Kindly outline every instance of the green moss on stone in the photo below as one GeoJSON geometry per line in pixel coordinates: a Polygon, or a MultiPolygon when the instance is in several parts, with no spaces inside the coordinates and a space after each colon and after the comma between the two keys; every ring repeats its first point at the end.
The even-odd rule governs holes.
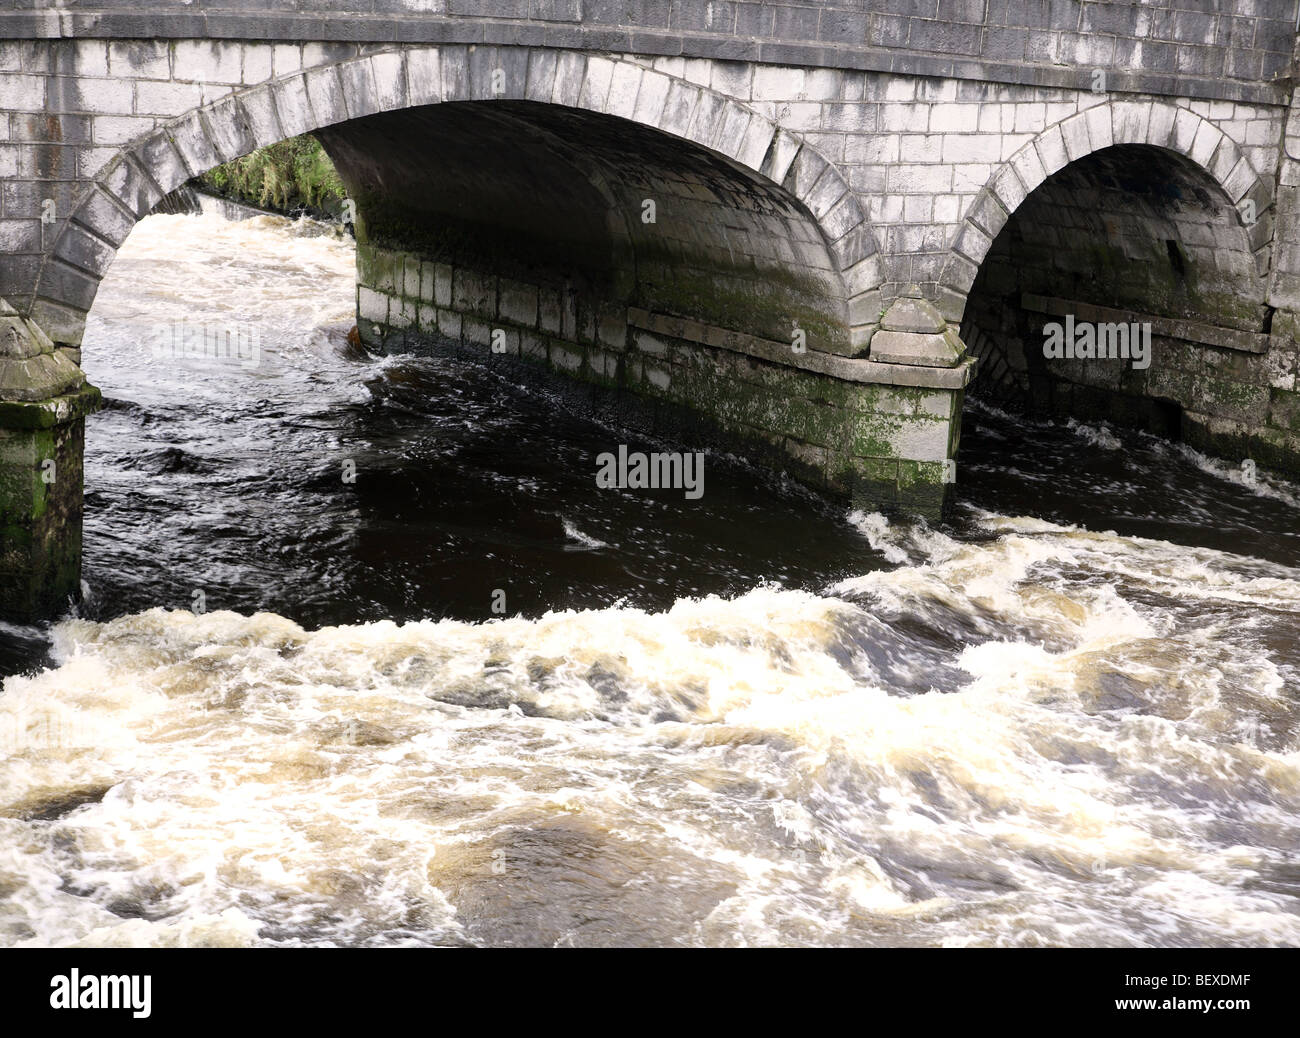
{"type": "Polygon", "coordinates": [[[217,194],[250,204],[283,212],[295,212],[305,209],[337,217],[342,214],[342,203],[347,193],[331,161],[318,141],[310,134],[278,142],[208,171],[198,179],[205,189],[217,194]]]}

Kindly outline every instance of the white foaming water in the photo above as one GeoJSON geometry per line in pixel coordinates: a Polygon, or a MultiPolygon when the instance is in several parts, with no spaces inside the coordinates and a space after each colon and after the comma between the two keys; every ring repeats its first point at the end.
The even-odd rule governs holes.
{"type": "Polygon", "coordinates": [[[1087,443],[1108,450],[1116,450],[1122,446],[1122,441],[1110,431],[1106,423],[1087,423],[1071,418],[1066,421],[1066,426],[1077,434],[1087,443]]]}
{"type": "Polygon", "coordinates": [[[151,611],[104,624],[67,621],[57,629],[58,669],[6,682],[2,705],[27,733],[0,770],[5,902],[0,921],[9,943],[802,943],[1295,943],[1300,924],[1286,886],[1300,797],[1294,706],[1278,694],[1295,676],[1225,628],[1181,629],[1175,608],[1154,603],[1169,591],[1229,602],[1250,601],[1294,625],[1300,576],[1246,577],[1212,551],[1181,563],[1173,546],[992,517],[993,542],[943,545],[924,563],[843,582],[836,598],[764,587],[732,600],[683,600],[665,614],[622,608],[488,622],[378,623],[307,631],[278,616],[151,611]],[[1029,633],[983,639],[956,651],[930,690],[909,694],[891,686],[861,639],[868,609],[1029,633]],[[1237,730],[1243,714],[1293,727],[1281,740],[1237,730]]]}
{"type": "Polygon", "coordinates": [[[881,553],[888,562],[897,564],[908,561],[908,553],[897,545],[889,535],[889,522],[881,513],[865,513],[855,510],[849,513],[849,522],[864,535],[873,549],[881,553]]]}
{"type": "Polygon", "coordinates": [[[1257,470],[1250,472],[1240,464],[1211,457],[1185,444],[1179,443],[1168,444],[1160,443],[1160,448],[1168,452],[1175,453],[1189,461],[1202,471],[1233,484],[1256,496],[1280,501],[1294,508],[1300,508],[1300,498],[1294,491],[1294,487],[1257,470]]]}
{"type": "Polygon", "coordinates": [[[111,274],[116,280],[129,275],[132,292],[106,292],[98,299],[90,322],[139,323],[144,334],[157,323],[180,319],[192,323],[253,321],[287,333],[283,338],[276,336],[272,356],[287,354],[285,360],[299,359],[314,327],[354,320],[355,249],[351,241],[308,219],[292,220],[270,214],[233,222],[213,213],[201,215],[157,215],[141,221],[119,252],[111,274]],[[237,277],[241,271],[258,272],[275,263],[277,278],[237,277]],[[236,279],[239,291],[231,291],[236,279]]]}
{"type": "MultiPolygon", "coordinates": [[[[661,612],[618,607],[485,622],[378,622],[308,629],[278,614],[149,610],[100,623],[68,619],[54,629],[56,667],[5,681],[0,697],[0,943],[9,945],[596,944],[1291,944],[1299,942],[1300,714],[1296,704],[1300,571],[1241,556],[985,513],[975,542],[854,512],[848,520],[894,569],[851,577],[818,594],[766,585],[733,597],[684,598],[661,612]]],[[[312,389],[327,407],[361,397],[356,377],[301,330],[351,317],[353,258],[350,244],[271,216],[234,223],[209,216],[146,219],[121,254],[133,292],[105,295],[94,320],[148,324],[190,315],[275,321],[257,391],[275,402],[312,389]],[[284,279],[246,278],[234,294],[230,268],[276,263],[284,279]]],[[[219,415],[230,387],[195,379],[194,397],[219,415]]],[[[602,546],[566,518],[565,536],[587,548],[602,546]]],[[[134,395],[151,392],[148,376],[121,377],[134,395]]],[[[374,365],[393,376],[408,362],[397,357],[374,365]]],[[[116,363],[155,363],[144,347],[116,363]]]]}
{"type": "Polygon", "coordinates": [[[579,530],[574,523],[567,519],[562,519],[562,524],[565,535],[586,549],[596,549],[608,547],[607,543],[586,534],[579,530]]]}

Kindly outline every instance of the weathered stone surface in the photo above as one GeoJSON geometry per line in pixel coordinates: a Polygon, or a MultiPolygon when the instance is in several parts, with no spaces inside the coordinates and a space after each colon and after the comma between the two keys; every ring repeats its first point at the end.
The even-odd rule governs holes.
{"type": "Polygon", "coordinates": [[[871,358],[879,363],[915,365],[930,367],[954,367],[961,363],[964,355],[964,348],[957,334],[950,329],[946,329],[944,333],[927,335],[899,332],[879,332],[872,338],[871,358]]]}
{"type": "MultiPolygon", "coordinates": [[[[591,315],[591,331],[581,334],[543,301],[566,294],[548,286],[500,278],[500,303],[494,323],[476,316],[473,293],[452,294],[449,310],[439,303],[434,278],[393,280],[386,272],[410,268],[411,255],[360,242],[359,263],[362,338],[376,349],[455,351],[489,365],[523,364],[530,380],[545,379],[569,399],[579,383],[613,395],[603,407],[611,417],[679,441],[731,447],[778,466],[809,485],[872,509],[902,507],[912,512],[938,517],[945,501],[944,466],[954,452],[963,388],[973,375],[974,361],[967,357],[955,368],[879,363],[807,350],[697,320],[579,298],[577,309],[591,315]],[[437,319],[423,322],[413,338],[400,316],[412,308],[435,313],[437,319]]],[[[453,284],[481,284],[482,273],[453,263],[445,275],[453,284]]]]}
{"type": "Polygon", "coordinates": [[[0,298],[0,401],[41,401],[60,396],[84,383],[84,375],[63,351],[56,350],[53,343],[36,324],[21,316],[14,307],[0,298]]]}
{"type": "Polygon", "coordinates": [[[870,358],[879,363],[951,368],[961,364],[965,354],[965,348],[956,332],[950,327],[936,308],[922,297],[918,286],[910,285],[881,318],[881,328],[871,338],[870,358]]]}
{"type": "Polygon", "coordinates": [[[927,334],[942,334],[947,325],[941,314],[923,298],[919,288],[915,285],[909,285],[881,318],[880,327],[882,331],[927,334]]]}
{"type": "Polygon", "coordinates": [[[82,493],[82,444],[84,417],[98,407],[99,392],[89,385],[67,350],[58,349],[34,322],[20,315],[15,307],[0,298],[0,618],[25,622],[61,612],[79,591],[82,493]]]}
{"type": "Polygon", "coordinates": [[[99,392],[86,385],[51,400],[20,403],[0,400],[0,619],[27,622],[61,614],[80,593],[83,429],[85,416],[99,405],[99,392]]]}

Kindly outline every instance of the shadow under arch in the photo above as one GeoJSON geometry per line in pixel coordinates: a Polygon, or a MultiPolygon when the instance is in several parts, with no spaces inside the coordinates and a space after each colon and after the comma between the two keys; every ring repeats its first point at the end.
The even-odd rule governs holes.
{"type": "Polygon", "coordinates": [[[1102,418],[1175,438],[1195,438],[1196,429],[1221,419],[1244,420],[1248,409],[1268,406],[1267,358],[1270,314],[1253,238],[1228,192],[1208,170],[1178,151],[1146,144],[1121,143],[1084,154],[1048,176],[1022,200],[986,248],[966,300],[962,337],[981,358],[983,369],[970,394],[1004,407],[1055,417],[1102,418]],[[1056,356],[1048,336],[1086,326],[1120,355],[1056,356]],[[1147,356],[1138,355],[1145,336],[1147,356]]]}
{"type": "Polygon", "coordinates": [[[941,307],[950,321],[962,321],[967,294],[993,241],[1029,195],[1062,169],[1094,152],[1125,144],[1145,145],[1186,158],[1216,184],[1230,206],[1236,207],[1236,221],[1247,233],[1257,273],[1266,275],[1273,228],[1273,183],[1258,174],[1237,144],[1211,121],[1185,107],[1151,100],[1111,100],[1090,106],[1049,127],[1021,147],[996,170],[968,208],[953,238],[939,291],[941,307]]]}
{"type": "Polygon", "coordinates": [[[842,338],[847,342],[853,330],[847,324],[854,300],[867,299],[880,282],[879,247],[861,206],[840,172],[800,138],[726,95],[626,60],[547,48],[451,46],[435,47],[400,46],[298,72],[241,90],[175,118],[125,149],[96,174],[69,219],[63,222],[38,279],[32,314],[59,342],[77,346],[97,284],[132,226],[172,189],[215,166],[287,137],[333,128],[383,114],[462,102],[525,102],[617,118],[703,150],[780,194],[786,192],[818,228],[820,250],[831,258],[831,271],[841,282],[842,338]]]}
{"type": "Polygon", "coordinates": [[[607,321],[613,329],[630,307],[779,341],[789,339],[792,324],[804,329],[815,347],[841,354],[849,349],[847,299],[829,245],[815,219],[790,193],[735,162],[687,141],[618,117],[527,101],[449,102],[354,120],[317,132],[357,204],[361,262],[379,250],[411,256],[455,270],[449,304],[489,319],[499,312],[476,297],[500,296],[500,316],[531,327],[533,306],[549,307],[556,331],[565,337],[558,312],[595,335],[592,324],[607,321]]]}

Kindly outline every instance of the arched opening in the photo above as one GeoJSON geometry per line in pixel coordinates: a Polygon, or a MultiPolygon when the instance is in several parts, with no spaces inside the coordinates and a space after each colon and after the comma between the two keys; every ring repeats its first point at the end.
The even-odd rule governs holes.
{"type": "MultiPolygon", "coordinates": [[[[574,108],[523,101],[470,101],[407,109],[337,124],[318,133],[358,205],[361,283],[386,290],[383,271],[367,269],[368,261],[394,253],[435,264],[448,273],[450,297],[419,297],[420,303],[573,338],[607,340],[630,306],[776,341],[788,340],[792,326],[804,328],[814,348],[843,353],[848,345],[847,306],[842,283],[818,222],[788,191],[714,151],[628,120],[574,108]]],[[[391,290],[409,300],[411,293],[394,283],[391,290]]]]}
{"type": "MultiPolygon", "coordinates": [[[[337,249],[263,230],[219,232],[210,253],[189,256],[195,233],[137,235],[109,277],[86,343],[87,369],[106,386],[111,406],[94,422],[112,432],[112,450],[91,426],[91,551],[129,571],[105,544],[123,527],[171,531],[175,549],[128,561],[146,575],[125,591],[141,609],[151,595],[187,608],[269,609],[315,623],[444,614],[470,620],[632,598],[654,606],[693,592],[732,590],[753,559],[784,574],[823,576],[826,558],[787,559],[806,518],[795,495],[784,504],[780,477],[763,482],[724,459],[710,460],[707,510],[676,487],[648,495],[604,493],[593,480],[593,459],[625,441],[632,452],[657,446],[627,414],[601,413],[631,433],[555,412],[551,401],[521,401],[507,381],[439,364],[368,364],[342,344],[355,313],[351,291],[339,313],[337,249]],[[239,328],[238,343],[259,341],[259,350],[193,357],[151,350],[152,327],[161,321],[175,344],[195,330],[239,328]],[[241,280],[193,273],[176,286],[160,257],[175,248],[180,271],[197,264],[224,270],[234,249],[241,280]],[[645,555],[701,560],[667,574],[637,564],[645,555]],[[142,502],[130,491],[135,473],[171,492],[142,502]],[[204,527],[202,546],[179,530],[197,516],[204,527]],[[104,346],[122,351],[111,374],[97,360],[104,346]],[[209,441],[215,414],[231,434],[209,441]],[[655,511],[655,531],[643,528],[645,508],[655,511]]],[[[703,348],[712,328],[787,340],[792,324],[806,329],[810,348],[847,345],[846,301],[827,235],[795,193],[716,151],[615,116],[521,101],[463,101],[365,116],[317,130],[355,204],[361,305],[381,289],[414,306],[408,324],[387,310],[383,334],[366,340],[388,352],[434,353],[451,338],[477,347],[476,330],[500,327],[610,348],[612,335],[634,336],[626,317],[632,309],[689,321],[703,348]]],[[[692,374],[702,396],[726,391],[710,361],[698,360],[692,374]]],[[[88,572],[92,589],[111,585],[97,561],[88,572]]],[[[675,446],[703,446],[685,425],[675,446]]],[[[664,341],[675,358],[692,348],[664,341]]]]}
{"type": "Polygon", "coordinates": [[[984,363],[970,396],[1042,417],[1102,419],[1172,437],[1193,439],[1216,420],[1262,423],[1268,407],[1267,361],[1269,310],[1243,218],[1210,173],[1176,152],[1146,145],[1120,144],[1083,156],[1046,179],[1011,216],[986,253],[968,297],[962,335],[984,363]]]}
{"type": "Polygon", "coordinates": [[[320,134],[346,181],[359,230],[353,310],[362,342],[391,354],[456,345],[488,362],[545,369],[539,381],[625,429],[671,441],[679,448],[729,450],[843,499],[910,495],[929,506],[942,496],[930,454],[947,453],[946,415],[908,414],[907,428],[924,427],[923,459],[896,459],[897,401],[876,401],[870,369],[826,362],[866,351],[880,274],[876,243],[855,195],[837,169],[797,136],[720,92],[623,60],[547,50],[450,47],[372,53],[286,75],[183,113],[126,146],[100,169],[57,221],[31,297],[31,317],[75,363],[98,287],[130,229],[172,191],[204,172],[294,135],[320,134]]]}
{"type": "MultiPolygon", "coordinates": [[[[285,75],[182,114],[129,146],[98,170],[78,201],[59,214],[49,262],[36,272],[31,316],[58,342],[75,348],[97,286],[133,223],[186,181],[263,146],[306,133],[321,134],[340,166],[352,168],[358,201],[369,201],[375,236],[426,250],[432,243],[411,234],[410,217],[430,218],[445,231],[437,243],[444,250],[456,240],[525,269],[536,254],[519,254],[540,237],[549,266],[567,249],[585,256],[575,267],[594,265],[588,253],[602,211],[615,239],[639,240],[642,304],[707,303],[726,328],[751,325],[757,335],[776,319],[784,342],[799,317],[811,350],[851,355],[863,352],[881,274],[877,243],[856,196],[839,170],[799,136],[719,92],[626,60],[550,48],[399,47],[285,75]],[[643,202],[676,203],[645,222],[643,202]],[[672,256],[677,278],[651,268],[672,256]],[[534,201],[530,214],[507,185],[534,201]],[[415,135],[431,131],[444,137],[422,143],[415,135]],[[431,183],[460,201],[433,196],[431,183]],[[386,157],[382,164],[366,153],[372,146],[386,157]],[[758,292],[752,288],[756,272],[766,281],[758,292]]],[[[619,262],[602,269],[605,278],[627,273],[619,262]]]]}

